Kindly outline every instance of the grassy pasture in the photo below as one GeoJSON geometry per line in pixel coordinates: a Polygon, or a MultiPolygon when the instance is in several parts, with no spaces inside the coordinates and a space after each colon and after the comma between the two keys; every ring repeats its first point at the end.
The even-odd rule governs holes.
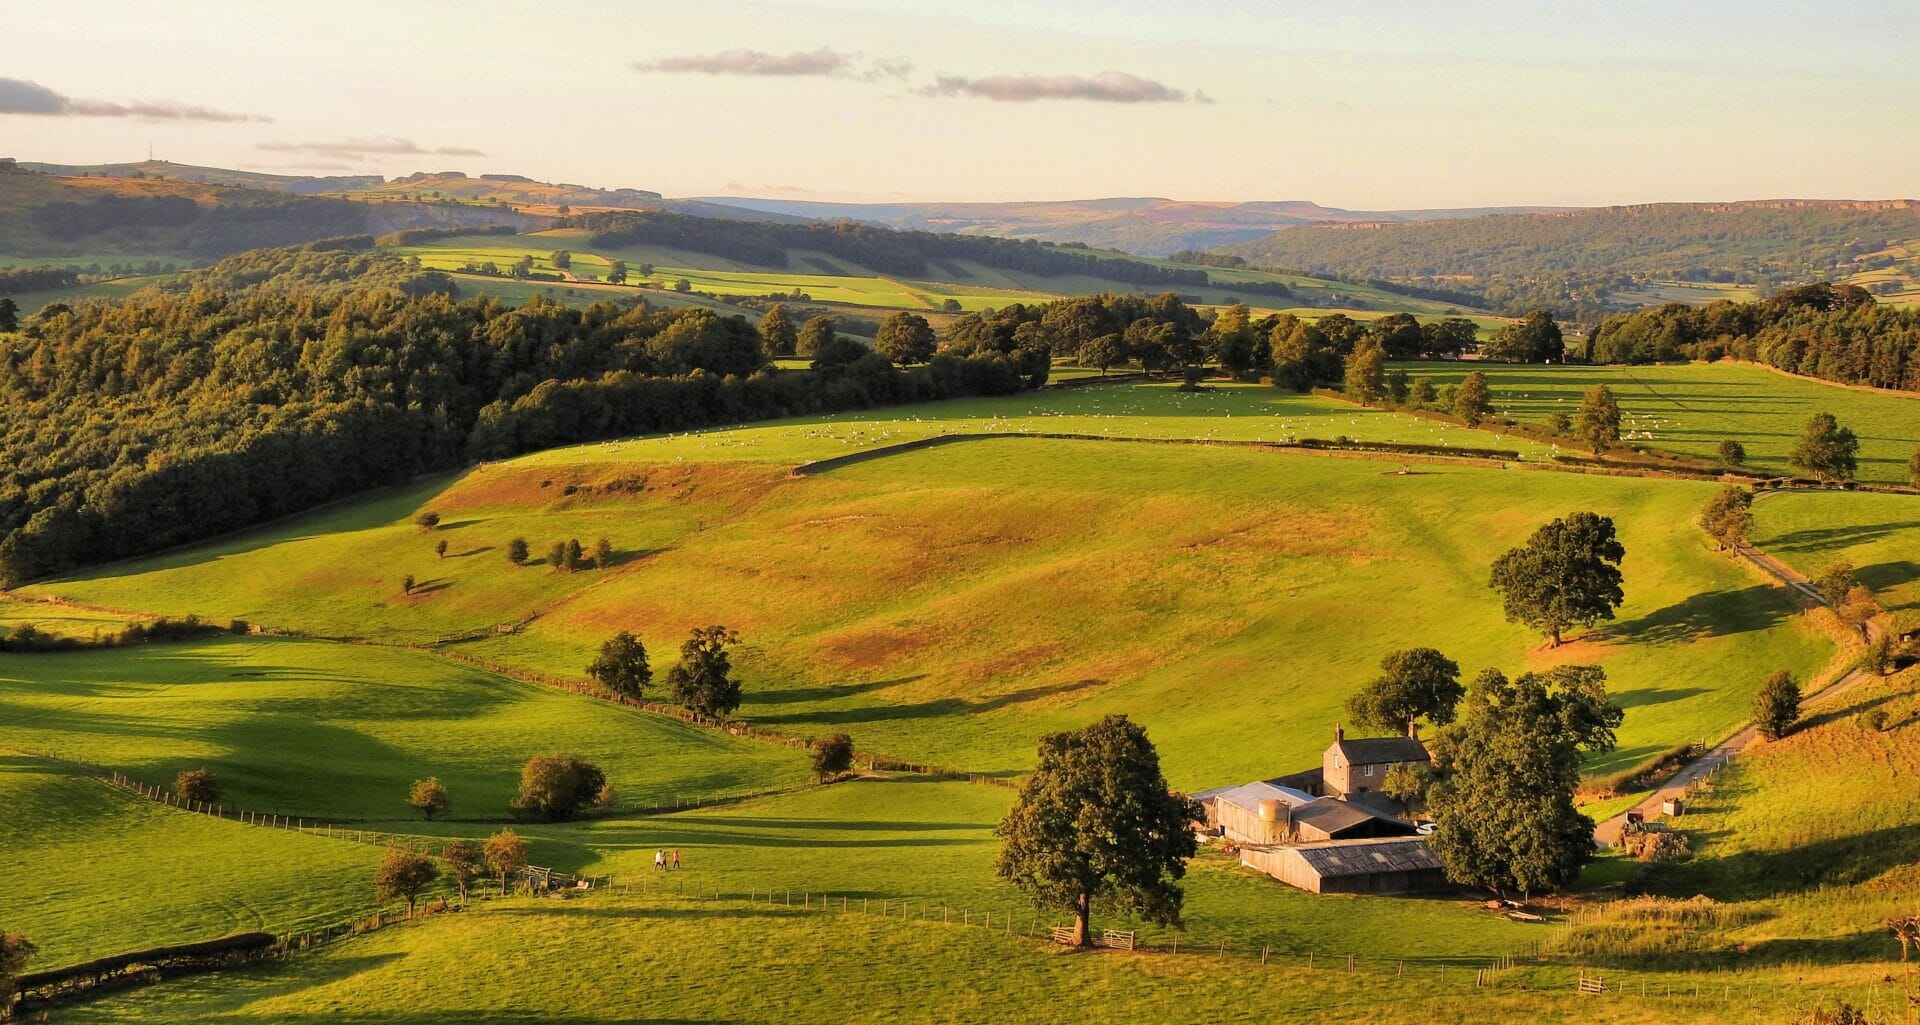
{"type": "MultiPolygon", "coordinates": [[[[1012,805],[1012,791],[903,776],[855,781],[721,807],[647,817],[596,820],[578,825],[522,827],[545,864],[659,886],[651,861],[655,849],[679,850],[685,869],[664,883],[731,892],[791,888],[797,905],[806,891],[881,903],[906,901],[919,908],[948,906],[957,921],[964,911],[1012,914],[1024,926],[1034,915],[1024,897],[993,874],[994,827],[1012,805]]],[[[1307,895],[1238,865],[1237,859],[1210,848],[1192,864],[1185,886],[1187,929],[1180,943],[1253,943],[1295,953],[1393,955],[1424,963],[1467,964],[1516,949],[1536,937],[1533,928],[1490,913],[1470,898],[1405,899],[1307,895]]],[[[1139,929],[1144,937],[1164,942],[1172,933],[1117,912],[1103,915],[1107,927],[1139,929]]],[[[462,827],[449,825],[432,832],[455,833],[462,827]]]]}
{"type": "Polygon", "coordinates": [[[1696,855],[1691,861],[1646,874],[1646,889],[1681,901],[1700,893],[1719,903],[1714,914],[1685,929],[1658,926],[1659,916],[1648,914],[1636,923],[1625,904],[1607,925],[1583,931],[1576,948],[1622,963],[1710,968],[1782,964],[1887,961],[1899,953],[1881,918],[1912,914],[1920,879],[1920,701],[1915,696],[1920,670],[1870,684],[1845,694],[1838,707],[1821,709],[1781,741],[1757,743],[1720,774],[1677,823],[1690,838],[1696,855]],[[1886,715],[1886,728],[1876,730],[1868,715],[1886,715]]]}
{"type": "MultiPolygon", "coordinates": [[[[289,629],[421,641],[469,632],[486,635],[462,648],[493,661],[576,677],[600,640],[620,628],[639,631],[663,664],[688,627],[723,621],[746,635],[747,718],[804,734],[846,726],[865,747],[979,771],[1023,770],[1039,733],[1121,710],[1149,723],[1178,785],[1196,788],[1314,764],[1346,697],[1390,649],[1435,642],[1471,670],[1585,660],[1602,661],[1631,708],[1620,751],[1595,768],[1618,768],[1676,742],[1713,737],[1742,718],[1752,686],[1780,665],[1811,675],[1830,645],[1796,616],[1789,597],[1707,550],[1689,520],[1712,486],[1448,465],[1401,477],[1396,463],[1201,447],[1002,440],[922,450],[795,481],[784,470],[802,452],[847,452],[825,425],[775,427],[559,450],[480,469],[436,492],[438,481],[184,553],[106,569],[43,589],[102,606],[245,618],[289,629]],[[1502,618],[1483,575],[1492,558],[1550,516],[1588,507],[1616,516],[1629,549],[1627,609],[1603,633],[1550,653],[1502,618]],[[499,553],[509,539],[605,535],[622,555],[615,569],[567,575],[508,565],[499,553]],[[439,509],[456,558],[433,559],[432,539],[406,522],[416,507],[439,509]],[[433,590],[404,598],[393,578],[411,570],[433,590]],[[1356,637],[1353,621],[1380,624],[1356,637]]],[[[1278,393],[1249,387],[1196,396],[1210,416],[1164,418],[1157,430],[1270,433],[1260,417],[1224,415],[1278,393]]],[[[1126,387],[1062,393],[1023,401],[1159,401],[1178,392],[1126,387]]],[[[853,421],[831,427],[899,441],[927,425],[853,421]]],[[[1427,422],[1353,411],[1391,429],[1427,430],[1427,422]]],[[[1133,432],[1156,429],[1151,415],[1110,424],[1133,432]]]]}
{"type": "Polygon", "coordinates": [[[310,817],[408,818],[406,788],[415,779],[437,774],[452,793],[454,817],[505,820],[524,759],[555,748],[576,751],[599,763],[627,804],[786,785],[805,779],[804,754],[726,736],[595,700],[525,684],[409,652],[312,641],[225,638],[93,652],[0,656],[0,719],[8,723],[7,741],[29,750],[115,768],[147,783],[166,784],[182,769],[207,766],[221,779],[224,802],[236,807],[310,817]]]}
{"type": "Polygon", "coordinates": [[[1476,369],[1487,374],[1498,413],[1519,420],[1542,424],[1555,410],[1574,415],[1585,391],[1602,382],[1614,392],[1623,412],[1623,435],[1628,441],[1694,456],[1716,458],[1719,441],[1732,438],[1745,445],[1749,466],[1779,473],[1791,473],[1787,459],[1806,421],[1818,412],[1831,412],[1861,438],[1859,478],[1868,481],[1906,483],[1908,459],[1920,444],[1920,398],[1868,392],[1778,374],[1761,367],[1728,363],[1645,367],[1544,366],[1452,363],[1400,363],[1412,376],[1429,378],[1438,388],[1476,369]]]}
{"type": "Polygon", "coordinates": [[[1754,506],[1754,543],[1815,579],[1834,562],[1843,561],[1853,564],[1861,581],[1873,590],[1880,604],[1911,627],[1920,624],[1920,500],[1909,496],[1871,494],[1786,492],[1771,494],[1754,506]]]}
{"type": "Polygon", "coordinates": [[[146,618],[47,603],[19,601],[0,597],[0,639],[23,626],[30,626],[47,634],[84,639],[116,633],[133,621],[146,618]]]}
{"type": "MultiPolygon", "coordinates": [[[[1571,968],[1522,969],[1491,989],[1475,990],[1467,968],[1446,976],[1341,971],[1205,954],[1077,954],[981,928],[772,907],[750,902],[597,897],[573,902],[504,902],[359,937],[292,960],[235,973],[194,977],[61,1010],[52,1020],[65,1023],[182,1021],[292,1025],[447,1025],[469,1021],[582,1025],[646,1022],[1055,1022],[1071,1007],[1110,1008],[1147,1021],[1227,1022],[1364,1020],[1389,1025],[1466,1021],[1586,1022],[1592,1020],[1596,1001],[1573,993],[1571,968]]],[[[1686,990],[1689,995],[1614,995],[1603,1006],[1608,1020],[1626,1025],[1687,1025],[1724,1022],[1731,1013],[1759,1025],[1785,1023],[1810,999],[1824,999],[1837,982],[1866,983],[1865,978],[1809,970],[1797,986],[1750,987],[1737,1002],[1720,993],[1694,995],[1686,980],[1665,976],[1637,977],[1641,984],[1686,990]]]]}
{"type": "Polygon", "coordinates": [[[282,931],[327,925],[375,907],[370,880],[380,853],[376,848],[226,822],[165,808],[42,761],[0,753],[0,871],[9,883],[0,889],[0,924],[26,934],[41,948],[35,965],[51,967],[147,946],[210,938],[250,930],[282,931]]]}

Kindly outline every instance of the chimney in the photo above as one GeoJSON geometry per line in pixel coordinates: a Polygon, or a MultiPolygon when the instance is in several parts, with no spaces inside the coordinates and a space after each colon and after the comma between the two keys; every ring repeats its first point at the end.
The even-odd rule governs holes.
{"type": "Polygon", "coordinates": [[[1340,724],[1336,724],[1334,732],[1334,739],[1335,743],[1341,743],[1344,739],[1344,730],[1340,724]]]}

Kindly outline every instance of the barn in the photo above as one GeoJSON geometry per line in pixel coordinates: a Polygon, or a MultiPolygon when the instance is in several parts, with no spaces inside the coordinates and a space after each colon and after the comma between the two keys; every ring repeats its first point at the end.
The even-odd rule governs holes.
{"type": "Polygon", "coordinates": [[[1241,864],[1260,870],[1285,883],[1315,893],[1407,894],[1442,891],[1449,888],[1441,863],[1423,836],[1328,841],[1276,847],[1246,847],[1241,850],[1241,864]]]}

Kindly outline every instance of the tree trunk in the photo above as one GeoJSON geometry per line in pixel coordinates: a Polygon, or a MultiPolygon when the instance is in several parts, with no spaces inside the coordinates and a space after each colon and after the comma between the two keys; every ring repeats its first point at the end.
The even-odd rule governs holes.
{"type": "Polygon", "coordinates": [[[1562,643],[1561,630],[1558,626],[1552,628],[1551,633],[1551,642],[1550,647],[1555,648],[1559,647],[1562,643]]]}
{"type": "Polygon", "coordinates": [[[1090,948],[1094,946],[1091,934],[1090,921],[1090,892],[1083,890],[1077,897],[1074,910],[1075,916],[1074,945],[1081,948],[1090,948]]]}

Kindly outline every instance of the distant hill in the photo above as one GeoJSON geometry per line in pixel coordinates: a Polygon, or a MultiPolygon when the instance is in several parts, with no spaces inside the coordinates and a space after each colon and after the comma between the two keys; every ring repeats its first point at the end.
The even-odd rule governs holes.
{"type": "Polygon", "coordinates": [[[138,162],[91,165],[72,165],[21,161],[20,167],[45,174],[70,177],[145,178],[185,181],[232,187],[262,189],[305,195],[332,193],[368,187],[382,183],[384,179],[377,175],[321,176],[299,176],[178,164],[162,160],[150,160],[138,162]]]}
{"type": "Polygon", "coordinates": [[[1777,200],[1729,203],[1640,205],[1442,221],[1300,226],[1220,249],[1258,266],[1465,290],[1484,297],[1490,309],[1512,313],[1532,307],[1550,307],[1564,316],[1588,318],[1620,307],[1642,305],[1634,293],[1668,281],[1750,286],[1763,292],[1778,286],[1916,268],[1914,242],[1920,239],[1920,203],[1913,200],[1857,201],[1777,200]]]}
{"type": "Polygon", "coordinates": [[[1370,223],[1478,217],[1488,215],[1560,210],[1565,208],[1520,207],[1409,211],[1353,211],[1327,207],[1309,201],[1201,202],[1151,198],[1116,198],[1047,202],[866,204],[706,196],[705,202],[761,212],[824,220],[854,220],[898,229],[988,235],[1062,243],[1075,243],[1147,256],[1165,256],[1184,250],[1200,250],[1260,238],[1276,229],[1320,223],[1370,223]]]}
{"type": "Polygon", "coordinates": [[[520,229],[543,227],[550,220],[510,210],[449,202],[396,201],[375,203],[262,188],[211,184],[188,178],[66,176],[0,164],[0,255],[24,258],[67,258],[80,255],[135,256],[161,255],[213,259],[256,248],[296,244],[324,238],[419,228],[505,224],[520,229]]]}

